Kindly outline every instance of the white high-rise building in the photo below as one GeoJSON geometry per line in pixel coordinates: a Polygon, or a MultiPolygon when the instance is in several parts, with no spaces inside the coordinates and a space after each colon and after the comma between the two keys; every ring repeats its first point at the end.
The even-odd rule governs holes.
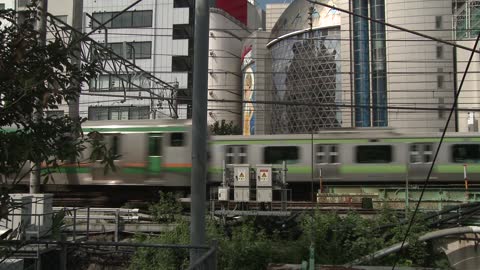
{"type": "MultiPolygon", "coordinates": [[[[114,19],[106,25],[107,30],[101,28],[90,37],[100,43],[105,43],[105,31],[108,31],[108,45],[114,52],[132,62],[145,71],[173,86],[178,85],[178,97],[183,98],[184,104],[179,102],[178,116],[181,120],[188,117],[187,108],[191,101],[189,101],[192,78],[191,72],[193,40],[193,8],[191,1],[155,0],[146,0],[139,3],[134,7],[114,19]]],[[[150,89],[149,93],[134,87],[125,90],[119,79],[107,74],[101,74],[95,82],[91,83],[88,93],[109,93],[112,97],[92,96],[82,96],[80,104],[80,111],[82,116],[88,116],[89,120],[115,120],[159,118],[170,118],[168,106],[164,100],[121,98],[122,95],[130,96],[155,97],[160,95],[161,89],[150,89]]],[[[119,1],[115,0],[84,0],[83,12],[91,16],[84,17],[85,32],[89,32],[100,23],[105,22],[136,1],[132,0],[119,1]]],[[[136,84],[142,84],[141,74],[128,74],[137,76],[136,84]]],[[[144,88],[150,88],[146,84],[144,88]]]]}
{"type": "Polygon", "coordinates": [[[269,3],[271,4],[266,4],[266,31],[271,31],[278,19],[283,13],[285,10],[290,4],[288,3],[269,3]]]}

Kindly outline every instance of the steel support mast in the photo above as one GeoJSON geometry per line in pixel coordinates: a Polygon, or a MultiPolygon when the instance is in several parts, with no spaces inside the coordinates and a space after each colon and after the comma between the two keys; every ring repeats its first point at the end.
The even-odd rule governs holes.
{"type": "MultiPolygon", "coordinates": [[[[209,25],[209,0],[197,0],[195,3],[194,60],[193,73],[193,96],[192,103],[193,107],[192,118],[192,162],[191,185],[191,212],[190,239],[192,245],[202,245],[206,244],[205,219],[206,187],[207,167],[207,111],[208,73],[209,25]]],[[[190,252],[190,263],[191,265],[200,258],[202,251],[193,249],[190,252]]]]}
{"type": "MultiPolygon", "coordinates": [[[[38,33],[38,35],[40,46],[46,46],[47,15],[48,1],[46,0],[41,0],[37,2],[37,12],[38,20],[36,23],[35,28],[38,33]]],[[[40,162],[36,161],[32,161],[31,164],[30,182],[30,186],[29,191],[31,194],[40,193],[41,173],[41,166],[40,162]]],[[[33,117],[34,121],[40,121],[43,116],[43,111],[40,109],[34,112],[33,117]]],[[[38,99],[36,102],[40,102],[38,99]]]]}

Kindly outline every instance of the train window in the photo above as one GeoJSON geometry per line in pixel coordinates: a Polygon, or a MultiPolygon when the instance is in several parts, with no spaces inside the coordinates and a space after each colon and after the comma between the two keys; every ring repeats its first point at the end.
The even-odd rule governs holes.
{"type": "Polygon", "coordinates": [[[415,143],[410,145],[410,163],[428,163],[432,161],[432,157],[433,151],[432,153],[433,145],[430,143],[415,143]]]}
{"type": "Polygon", "coordinates": [[[238,148],[238,152],[239,164],[243,164],[247,163],[247,150],[246,146],[239,146],[238,148]]]}
{"type": "Polygon", "coordinates": [[[279,164],[285,161],[288,163],[297,163],[299,159],[299,148],[294,146],[282,146],[278,147],[277,146],[273,147],[265,147],[264,150],[264,163],[267,164],[279,164]]]}
{"type": "Polygon", "coordinates": [[[316,155],[316,163],[318,164],[337,163],[338,161],[337,145],[317,145],[316,150],[317,150],[316,155]]]}
{"type": "Polygon", "coordinates": [[[388,163],[392,162],[392,145],[366,145],[364,146],[356,146],[356,163],[388,163]]]}
{"type": "MultiPolygon", "coordinates": [[[[121,154],[120,151],[121,142],[120,141],[120,135],[112,135],[108,134],[110,135],[104,135],[103,139],[102,139],[111,153],[112,155],[116,156],[121,154]]],[[[119,157],[115,158],[118,159],[119,159],[119,157]]]]}
{"type": "Polygon", "coordinates": [[[119,136],[112,136],[112,143],[111,150],[113,155],[116,156],[120,154],[120,140],[119,136]]]}
{"type": "Polygon", "coordinates": [[[480,144],[456,144],[452,146],[452,156],[453,162],[458,163],[463,163],[467,162],[480,163],[480,144]]]}
{"type": "Polygon", "coordinates": [[[162,135],[150,135],[149,140],[149,156],[162,156],[162,135]]]}
{"type": "Polygon", "coordinates": [[[170,136],[170,146],[175,147],[180,147],[184,145],[184,133],[171,133],[170,136]]]}
{"type": "Polygon", "coordinates": [[[248,150],[247,146],[243,145],[238,145],[240,146],[226,146],[225,157],[226,164],[243,164],[247,163],[248,151],[248,150]]]}
{"type": "Polygon", "coordinates": [[[329,156],[330,158],[329,163],[338,163],[338,159],[337,146],[335,145],[331,145],[330,148],[329,156]]]}
{"type": "Polygon", "coordinates": [[[317,145],[316,162],[318,164],[326,163],[325,158],[325,147],[322,145],[317,145]]]}
{"type": "Polygon", "coordinates": [[[234,150],[232,146],[227,146],[226,149],[226,164],[233,164],[234,162],[234,150]]]}
{"type": "Polygon", "coordinates": [[[423,158],[425,163],[432,162],[433,150],[433,145],[431,144],[424,144],[423,154],[423,158]]]}
{"type": "Polygon", "coordinates": [[[410,163],[419,163],[421,162],[419,150],[419,145],[417,144],[411,144],[410,147],[410,163]]]}

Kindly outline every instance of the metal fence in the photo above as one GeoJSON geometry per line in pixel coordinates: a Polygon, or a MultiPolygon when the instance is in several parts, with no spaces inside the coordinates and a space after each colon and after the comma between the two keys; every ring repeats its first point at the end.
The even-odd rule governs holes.
{"type": "MultiPolygon", "coordinates": [[[[183,266],[184,269],[193,270],[217,270],[217,245],[215,242],[211,247],[205,246],[182,245],[166,244],[144,243],[108,242],[90,241],[83,242],[78,241],[27,240],[29,241],[13,240],[0,240],[0,248],[3,258],[0,263],[0,270],[22,270],[26,269],[37,270],[47,269],[50,270],[78,270],[82,269],[123,270],[131,269],[132,260],[137,252],[153,252],[168,251],[169,258],[188,258],[189,251],[195,250],[204,254],[189,266],[183,266]],[[32,249],[36,249],[40,247],[39,257],[35,256],[30,257],[26,256],[26,251],[32,249]]],[[[153,270],[155,265],[151,265],[153,270]]]]}

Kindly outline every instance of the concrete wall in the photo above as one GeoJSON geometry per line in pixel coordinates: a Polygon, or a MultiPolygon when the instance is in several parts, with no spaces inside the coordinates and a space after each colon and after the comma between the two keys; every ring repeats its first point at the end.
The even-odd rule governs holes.
{"type": "MultiPolygon", "coordinates": [[[[209,67],[208,86],[209,90],[208,95],[209,99],[241,100],[241,81],[240,60],[242,48],[242,39],[248,36],[249,33],[243,24],[222,10],[216,9],[210,9],[210,16],[209,60],[209,67]]],[[[233,121],[235,125],[240,125],[241,117],[241,103],[217,102],[210,101],[208,105],[208,123],[211,124],[215,122],[224,120],[227,122],[233,121]]]]}
{"type": "MultiPolygon", "coordinates": [[[[449,107],[453,100],[453,52],[452,47],[387,27],[387,84],[388,106],[412,106],[438,108],[443,99],[444,107],[449,107]],[[438,75],[443,75],[443,84],[440,88],[437,84],[438,75]],[[437,57],[437,46],[442,48],[442,56],[437,57]]],[[[452,36],[451,28],[452,22],[452,1],[448,0],[429,1],[417,0],[413,1],[389,0],[386,4],[386,18],[387,22],[445,40],[450,40],[452,36]],[[436,16],[441,16],[442,23],[440,28],[436,28],[436,16]]],[[[389,110],[389,126],[394,127],[402,131],[438,131],[444,127],[448,115],[447,111],[442,114],[435,111],[417,111],[389,110]]],[[[454,131],[453,119],[449,130],[454,131]]]]}

